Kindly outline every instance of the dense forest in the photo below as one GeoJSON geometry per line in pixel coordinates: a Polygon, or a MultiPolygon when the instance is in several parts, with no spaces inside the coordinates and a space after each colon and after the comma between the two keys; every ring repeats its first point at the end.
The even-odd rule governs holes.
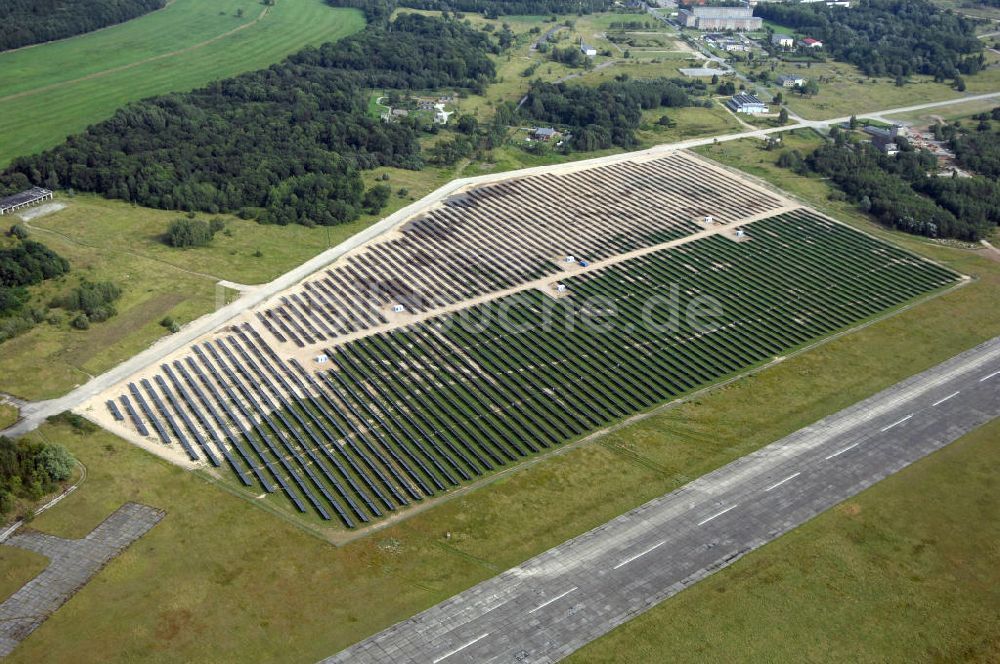
{"type": "Polygon", "coordinates": [[[796,4],[760,3],[755,10],[756,15],[794,29],[822,41],[825,50],[838,60],[853,64],[868,76],[905,77],[914,74],[932,75],[941,80],[977,73],[984,65],[980,40],[975,37],[974,21],[949,11],[942,11],[928,0],[861,0],[849,8],[828,7],[822,2],[796,4]]]}
{"type": "Polygon", "coordinates": [[[0,516],[7,516],[15,506],[18,498],[34,501],[55,490],[57,482],[64,481],[71,477],[74,459],[62,445],[31,442],[23,439],[15,440],[0,436],[0,516]]]}
{"type": "Polygon", "coordinates": [[[385,123],[368,115],[368,98],[372,89],[461,89],[481,91],[494,76],[494,66],[487,54],[499,48],[486,33],[470,28],[458,21],[405,13],[386,25],[374,26],[338,42],[307,48],[268,69],[247,73],[189,93],[165,95],[133,103],[56,148],[39,155],[15,160],[2,179],[78,189],[163,209],[240,212],[266,222],[332,225],[353,220],[381,196],[366,193],[359,171],[385,165],[416,169],[422,166],[417,129],[413,122],[385,123]]]}
{"type": "Polygon", "coordinates": [[[679,107],[693,105],[692,95],[705,94],[707,90],[704,82],[678,79],[633,80],[622,78],[593,87],[578,84],[534,82],[529,90],[526,102],[520,112],[535,122],[558,125],[569,129],[571,146],[578,150],[587,151],[617,146],[628,148],[637,145],[635,133],[642,119],[642,111],[662,107],[679,107]]]}
{"type": "Polygon", "coordinates": [[[786,151],[778,160],[779,165],[795,169],[801,173],[815,173],[830,179],[847,198],[888,227],[919,235],[977,241],[990,232],[1000,221],[1000,184],[993,180],[981,177],[968,178],[928,176],[937,171],[937,158],[929,152],[908,150],[893,156],[887,156],[870,144],[848,144],[842,132],[837,141],[820,147],[806,157],[795,151],[786,151]]]}
{"type": "Polygon", "coordinates": [[[111,25],[127,21],[165,6],[167,0],[1,0],[0,8],[0,51],[61,39],[88,32],[111,25]]]}

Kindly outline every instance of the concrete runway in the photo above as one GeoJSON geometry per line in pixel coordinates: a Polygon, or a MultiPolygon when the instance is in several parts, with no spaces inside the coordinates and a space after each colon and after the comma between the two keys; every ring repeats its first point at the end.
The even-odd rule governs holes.
{"type": "Polygon", "coordinates": [[[323,662],[453,664],[476,662],[552,662],[561,658],[733,561],[1000,415],[1000,339],[996,338],[801,430],[563,544],[345,650],[323,662]]]}

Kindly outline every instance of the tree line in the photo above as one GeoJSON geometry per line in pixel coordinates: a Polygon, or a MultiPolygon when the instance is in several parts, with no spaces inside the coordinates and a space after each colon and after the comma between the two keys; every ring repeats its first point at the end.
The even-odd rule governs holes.
{"type": "Polygon", "coordinates": [[[975,21],[949,11],[942,11],[928,0],[860,0],[849,8],[826,6],[823,2],[794,4],[774,3],[760,3],[754,12],[765,19],[787,26],[823,42],[825,50],[838,60],[853,64],[868,76],[887,76],[904,78],[914,74],[932,75],[940,81],[977,73],[985,64],[982,54],[982,44],[975,34],[975,21]]]}
{"type": "Polygon", "coordinates": [[[66,274],[70,270],[69,262],[44,245],[27,239],[27,232],[23,226],[15,225],[9,233],[17,242],[11,247],[0,249],[0,343],[26,331],[44,320],[48,313],[44,308],[27,306],[30,300],[29,287],[66,274]]]}
{"type": "Polygon", "coordinates": [[[52,150],[13,161],[0,181],[70,187],[157,208],[211,213],[234,212],[266,222],[332,225],[350,221],[373,209],[381,194],[366,192],[359,171],[384,166],[418,169],[423,165],[418,138],[419,132],[413,123],[385,123],[368,115],[368,99],[371,89],[461,89],[482,91],[496,73],[488,54],[500,50],[489,35],[456,21],[404,13],[392,21],[336,42],[304,49],[272,67],[216,82],[194,92],[163,95],[131,104],[52,150]]]}
{"type": "Polygon", "coordinates": [[[57,483],[70,478],[75,461],[68,451],[61,445],[28,441],[24,439],[16,440],[0,436],[0,516],[6,516],[15,508],[18,499],[36,501],[56,489],[57,483]]]}
{"type": "Polygon", "coordinates": [[[167,0],[4,0],[0,5],[0,52],[26,46],[70,37],[127,21],[165,6],[167,0]]]}
{"type": "Polygon", "coordinates": [[[994,129],[992,122],[1000,121],[1000,107],[996,107],[989,113],[979,114],[973,118],[977,123],[973,131],[958,123],[936,124],[933,129],[936,137],[940,140],[947,140],[950,148],[955,154],[958,165],[977,174],[995,179],[1000,179],[1000,131],[994,129]]]}
{"type": "Polygon", "coordinates": [[[118,313],[113,303],[121,296],[121,289],[114,283],[82,281],[79,285],[54,298],[47,304],[32,306],[30,288],[51,280],[61,278],[71,270],[68,261],[41,243],[28,239],[28,232],[21,224],[14,224],[9,233],[17,244],[0,250],[0,343],[29,330],[37,324],[47,321],[57,325],[63,318],[50,309],[62,309],[72,315],[70,325],[77,329],[88,329],[91,323],[105,321],[118,313]]]}
{"type": "Polygon", "coordinates": [[[988,234],[1000,221],[1000,185],[994,180],[982,177],[964,178],[937,175],[937,159],[930,151],[909,149],[894,156],[886,155],[869,143],[853,144],[847,142],[844,131],[834,143],[825,144],[806,156],[794,150],[784,152],[778,159],[779,166],[791,168],[802,174],[814,173],[829,179],[846,197],[887,227],[923,236],[977,241],[988,234]]]}

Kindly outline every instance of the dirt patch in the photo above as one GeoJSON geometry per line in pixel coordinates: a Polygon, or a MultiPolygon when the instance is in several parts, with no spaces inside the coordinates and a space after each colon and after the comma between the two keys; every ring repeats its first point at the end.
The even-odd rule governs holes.
{"type": "Polygon", "coordinates": [[[26,210],[18,215],[23,221],[29,221],[61,210],[67,207],[66,203],[57,202],[55,203],[50,203],[26,210]]]}
{"type": "Polygon", "coordinates": [[[188,631],[192,625],[192,612],[187,609],[173,609],[162,612],[157,622],[156,637],[159,641],[169,642],[174,640],[180,635],[188,631]]]}
{"type": "Polygon", "coordinates": [[[984,249],[983,255],[987,258],[994,261],[1000,262],[1000,249],[999,249],[986,240],[981,240],[981,244],[983,245],[984,249]]]}
{"type": "Polygon", "coordinates": [[[862,509],[858,503],[850,502],[841,505],[836,508],[839,513],[849,517],[856,517],[861,513],[862,509]]]}

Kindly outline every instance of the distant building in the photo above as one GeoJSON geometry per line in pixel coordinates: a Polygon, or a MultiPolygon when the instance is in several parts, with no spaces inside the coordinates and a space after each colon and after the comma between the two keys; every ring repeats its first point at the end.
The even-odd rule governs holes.
{"type": "Polygon", "coordinates": [[[757,30],[762,27],[763,21],[760,17],[754,17],[749,6],[728,7],[708,6],[696,6],[690,9],[680,9],[678,19],[683,27],[694,28],[700,30],[729,30],[742,31],[757,30]]]}
{"type": "Polygon", "coordinates": [[[831,7],[835,6],[839,7],[850,8],[851,4],[851,0],[800,0],[800,3],[804,4],[816,2],[823,2],[827,7],[831,7]]]}
{"type": "Polygon", "coordinates": [[[792,88],[805,85],[807,79],[803,77],[795,75],[782,75],[777,78],[776,82],[783,87],[788,88],[792,88]]]}
{"type": "Polygon", "coordinates": [[[10,196],[0,199],[0,215],[12,214],[18,210],[39,203],[43,201],[52,199],[53,195],[53,191],[39,187],[32,187],[32,188],[10,196]]]}
{"type": "Polygon", "coordinates": [[[823,48],[823,43],[819,40],[812,38],[808,37],[801,41],[802,45],[808,48],[823,48]]]}
{"type": "Polygon", "coordinates": [[[394,117],[398,118],[403,117],[407,117],[409,113],[407,109],[392,109],[391,114],[394,117]]]}
{"type": "Polygon", "coordinates": [[[742,52],[751,50],[750,44],[742,40],[742,38],[733,38],[725,34],[706,34],[705,40],[718,48],[727,52],[742,52]]]}
{"type": "Polygon", "coordinates": [[[596,48],[581,41],[580,47],[581,51],[585,56],[592,57],[597,55],[597,50],[596,48]]]}
{"type": "Polygon", "coordinates": [[[767,106],[753,94],[746,93],[742,93],[734,96],[728,101],[726,105],[735,112],[755,115],[768,113],[769,110],[767,106]]]}
{"type": "Polygon", "coordinates": [[[795,39],[791,35],[776,33],[771,36],[771,43],[781,48],[793,48],[795,39]]]}
{"type": "Polygon", "coordinates": [[[547,141],[559,136],[559,133],[556,129],[548,127],[535,127],[531,134],[531,138],[536,140],[547,141]]]}
{"type": "Polygon", "coordinates": [[[439,102],[432,105],[435,112],[433,121],[437,124],[446,125],[451,115],[454,114],[454,111],[445,111],[445,103],[439,102]]]}

